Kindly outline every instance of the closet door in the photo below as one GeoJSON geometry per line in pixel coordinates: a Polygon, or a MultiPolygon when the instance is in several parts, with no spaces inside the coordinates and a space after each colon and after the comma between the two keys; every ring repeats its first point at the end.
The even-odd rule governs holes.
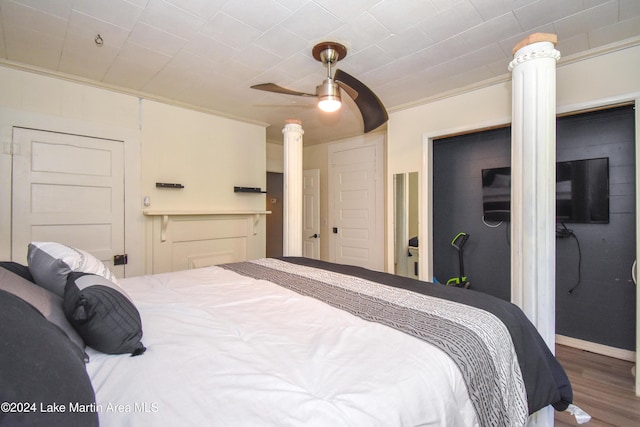
{"type": "Polygon", "coordinates": [[[330,176],[329,201],[330,199],[329,223],[331,230],[330,260],[337,263],[359,266],[380,271],[384,271],[384,230],[383,149],[384,137],[372,136],[366,141],[356,139],[334,144],[329,147],[330,176]]]}
{"type": "Polygon", "coordinates": [[[13,128],[14,147],[12,185],[12,259],[25,264],[29,241],[56,241],[85,250],[104,262],[119,277],[124,277],[124,265],[113,266],[113,255],[124,254],[124,143],[120,141],[22,128],[13,128]]]}
{"type": "Polygon", "coordinates": [[[303,219],[302,223],[303,253],[304,257],[315,259],[320,259],[320,169],[303,170],[303,219]]]}

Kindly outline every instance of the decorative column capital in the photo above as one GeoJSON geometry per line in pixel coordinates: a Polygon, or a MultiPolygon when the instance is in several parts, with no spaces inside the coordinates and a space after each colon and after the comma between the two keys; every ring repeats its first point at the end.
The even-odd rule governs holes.
{"type": "Polygon", "coordinates": [[[288,132],[299,132],[301,136],[304,132],[302,128],[302,124],[301,120],[297,119],[286,119],[285,121],[285,125],[282,131],[283,133],[284,134],[288,132]]]}
{"type": "Polygon", "coordinates": [[[511,71],[517,66],[521,64],[535,59],[550,58],[556,61],[560,60],[560,52],[554,48],[557,43],[557,35],[544,33],[536,33],[527,37],[517,44],[513,49],[514,59],[509,63],[508,70],[511,71]]]}

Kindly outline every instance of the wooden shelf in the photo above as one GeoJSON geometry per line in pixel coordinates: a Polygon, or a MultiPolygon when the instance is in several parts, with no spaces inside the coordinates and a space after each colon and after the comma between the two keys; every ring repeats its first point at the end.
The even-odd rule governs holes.
{"type": "Polygon", "coordinates": [[[260,190],[262,189],[258,187],[245,187],[235,186],[234,188],[234,192],[237,193],[254,193],[261,194],[267,193],[267,191],[260,190]]]}

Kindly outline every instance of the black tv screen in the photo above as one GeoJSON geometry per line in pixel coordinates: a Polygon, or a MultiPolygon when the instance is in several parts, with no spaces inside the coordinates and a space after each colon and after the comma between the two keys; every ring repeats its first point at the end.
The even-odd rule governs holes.
{"type": "MultiPolygon", "coordinates": [[[[609,158],[596,158],[590,159],[559,162],[556,165],[556,221],[570,223],[609,223],[609,158]]],[[[511,174],[510,167],[482,169],[483,214],[486,221],[510,221],[510,204],[511,174]]]]}

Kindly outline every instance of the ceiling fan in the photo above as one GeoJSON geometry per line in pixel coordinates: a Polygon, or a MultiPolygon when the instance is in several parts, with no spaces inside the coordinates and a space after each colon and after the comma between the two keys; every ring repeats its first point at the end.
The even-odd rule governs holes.
{"type": "Polygon", "coordinates": [[[267,83],[254,85],[250,88],[289,95],[308,97],[316,97],[318,101],[318,107],[322,110],[328,112],[337,111],[341,106],[341,100],[340,89],[347,93],[355,102],[362,116],[364,124],[364,132],[367,133],[379,127],[388,120],[388,115],[384,106],[377,96],[364,84],[352,76],[343,71],[337,69],[334,76],[331,75],[332,66],[346,56],[347,50],[344,45],[334,42],[323,42],[313,46],[312,53],[313,57],[324,64],[327,69],[327,77],[321,84],[317,86],[315,94],[301,92],[285,88],[273,83],[267,83]]]}

